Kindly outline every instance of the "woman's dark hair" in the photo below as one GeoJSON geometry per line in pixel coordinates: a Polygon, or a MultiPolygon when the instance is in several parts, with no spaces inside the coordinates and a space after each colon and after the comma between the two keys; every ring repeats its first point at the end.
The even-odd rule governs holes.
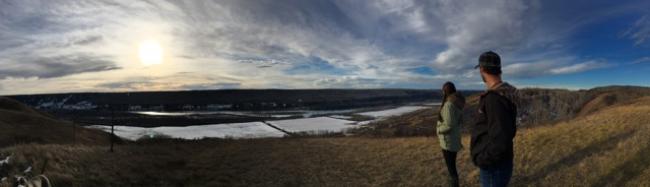
{"type": "Polygon", "coordinates": [[[455,85],[451,82],[445,82],[443,85],[442,90],[444,94],[444,96],[445,96],[455,93],[456,91],[455,85]]]}
{"type": "Polygon", "coordinates": [[[449,82],[445,82],[442,87],[443,97],[442,104],[441,102],[440,108],[438,114],[438,121],[442,121],[441,112],[442,109],[449,96],[450,95],[456,93],[456,89],[455,85],[451,82],[447,81],[449,82]]]}

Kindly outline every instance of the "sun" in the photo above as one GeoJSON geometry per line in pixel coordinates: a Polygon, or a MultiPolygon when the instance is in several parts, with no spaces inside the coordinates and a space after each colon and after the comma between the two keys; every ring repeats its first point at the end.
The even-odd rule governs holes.
{"type": "Polygon", "coordinates": [[[161,46],[157,41],[153,40],[148,40],[141,42],[139,45],[139,58],[142,64],[146,66],[152,65],[161,64],[163,59],[163,50],[161,46]]]}

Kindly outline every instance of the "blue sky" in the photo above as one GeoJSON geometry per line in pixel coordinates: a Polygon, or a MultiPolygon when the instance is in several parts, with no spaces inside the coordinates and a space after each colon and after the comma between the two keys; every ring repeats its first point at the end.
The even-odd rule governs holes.
{"type": "Polygon", "coordinates": [[[412,0],[359,1],[355,0],[280,0],[165,1],[99,0],[8,0],[0,3],[0,94],[20,94],[78,92],[174,90],[250,88],[410,88],[426,89],[438,88],[446,81],[453,81],[462,89],[483,89],[484,85],[474,67],[481,52],[492,50],[501,54],[505,80],[519,87],[544,87],[578,89],[610,85],[650,85],[650,1],[591,1],[441,0],[426,1],[412,0]]]}

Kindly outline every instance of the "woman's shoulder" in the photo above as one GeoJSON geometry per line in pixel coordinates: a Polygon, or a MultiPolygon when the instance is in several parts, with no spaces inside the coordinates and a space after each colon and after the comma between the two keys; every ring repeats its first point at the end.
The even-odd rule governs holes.
{"type": "Polygon", "coordinates": [[[447,99],[448,100],[443,103],[445,106],[445,107],[450,106],[456,106],[457,104],[457,100],[451,98],[451,97],[447,99]]]}
{"type": "Polygon", "coordinates": [[[449,104],[449,106],[453,106],[457,108],[457,109],[461,109],[464,108],[465,100],[462,96],[454,94],[449,96],[445,104],[449,104]]]}

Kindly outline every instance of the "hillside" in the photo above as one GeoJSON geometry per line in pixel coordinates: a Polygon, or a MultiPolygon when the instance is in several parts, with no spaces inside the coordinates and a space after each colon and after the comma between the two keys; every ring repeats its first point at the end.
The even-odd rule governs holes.
{"type": "Polygon", "coordinates": [[[54,119],[52,116],[33,109],[12,99],[4,97],[0,97],[0,147],[4,147],[17,144],[30,143],[69,144],[74,142],[82,144],[95,144],[108,143],[109,135],[100,131],[81,128],[76,128],[74,133],[72,124],[54,119]],[[76,140],[72,138],[73,133],[76,134],[76,140]]]}
{"type": "MultiPolygon", "coordinates": [[[[156,140],[118,146],[115,153],[106,153],[106,146],[34,145],[20,145],[0,150],[0,156],[14,154],[14,164],[42,163],[45,158],[50,161],[46,172],[56,185],[65,186],[182,186],[414,186],[445,186],[446,172],[436,137],[377,138],[369,137],[340,137],[335,138],[296,138],[274,139],[183,141],[177,140],[156,140]]],[[[625,102],[618,102],[608,107],[574,118],[551,124],[520,129],[515,140],[515,171],[512,186],[650,186],[650,132],[650,95],[625,102]]],[[[477,186],[478,171],[469,161],[468,150],[464,149],[459,155],[458,165],[463,185],[477,186]]],[[[463,136],[463,145],[468,146],[469,137],[463,136]]]]}
{"type": "MultiPolygon", "coordinates": [[[[518,126],[523,127],[527,127],[552,124],[577,117],[585,116],[617,104],[622,104],[629,103],[638,98],[645,96],[650,96],[650,88],[646,87],[622,86],[610,86],[584,90],[572,91],[560,89],[546,89],[528,88],[519,90],[518,126]]],[[[356,130],[355,133],[362,136],[378,136],[382,137],[399,136],[430,136],[435,134],[434,124],[437,119],[437,112],[438,108],[432,108],[413,112],[405,115],[392,117],[385,120],[376,122],[370,125],[366,128],[356,130]]],[[[479,94],[466,96],[466,107],[464,108],[463,123],[464,131],[468,130],[469,125],[474,124],[478,108],[479,94]]]]}

